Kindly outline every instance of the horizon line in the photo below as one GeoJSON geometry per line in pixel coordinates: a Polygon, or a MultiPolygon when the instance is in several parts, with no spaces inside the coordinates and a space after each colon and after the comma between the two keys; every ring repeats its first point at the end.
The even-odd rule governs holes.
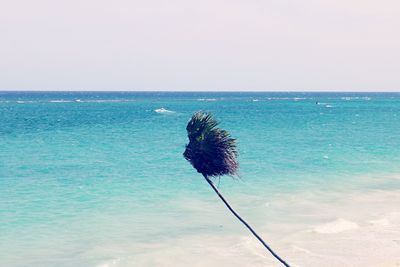
{"type": "Polygon", "coordinates": [[[400,90],[390,91],[374,91],[370,90],[362,91],[352,91],[330,90],[305,90],[301,91],[295,90],[89,90],[85,89],[81,90],[74,90],[76,89],[68,90],[38,90],[34,89],[30,90],[21,89],[23,90],[7,89],[0,89],[0,93],[5,92],[33,92],[31,93],[40,92],[47,92],[51,93],[62,92],[94,92],[98,93],[105,92],[127,93],[131,92],[144,93],[179,93],[400,93],[400,90]]]}

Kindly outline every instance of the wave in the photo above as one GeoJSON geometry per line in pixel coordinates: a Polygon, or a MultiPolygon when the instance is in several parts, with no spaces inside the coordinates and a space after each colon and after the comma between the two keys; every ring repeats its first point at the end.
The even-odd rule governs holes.
{"type": "Polygon", "coordinates": [[[103,103],[109,103],[126,102],[132,102],[135,100],[131,100],[117,99],[102,99],[98,100],[90,100],[80,101],[82,102],[86,102],[103,103]]]}
{"type": "Polygon", "coordinates": [[[108,99],[90,100],[83,100],[79,99],[73,100],[66,100],[60,99],[62,100],[50,100],[47,102],[54,103],[69,103],[73,102],[86,103],[108,103],[125,102],[131,102],[135,100],[132,100],[114,99],[108,99]]]}
{"type": "Polygon", "coordinates": [[[201,98],[197,99],[197,101],[217,101],[217,99],[213,98],[201,98]]]}
{"type": "Polygon", "coordinates": [[[371,220],[367,222],[370,224],[376,226],[386,226],[390,225],[390,221],[386,218],[381,218],[383,219],[371,220]]]}
{"type": "Polygon", "coordinates": [[[325,105],[326,108],[332,108],[333,107],[330,103],[320,102],[316,102],[317,105],[325,105]]]}
{"type": "Polygon", "coordinates": [[[15,101],[19,104],[32,103],[38,102],[36,101],[27,101],[17,100],[19,101],[15,101]]]}
{"type": "Polygon", "coordinates": [[[162,108],[157,109],[153,110],[157,113],[176,113],[173,111],[169,110],[162,107],[162,108]]]}
{"type": "Polygon", "coordinates": [[[359,225],[351,221],[345,220],[341,218],[340,218],[336,220],[328,223],[317,226],[313,229],[314,232],[322,234],[331,234],[340,233],[346,231],[357,229],[359,228],[359,225]]]}
{"type": "Polygon", "coordinates": [[[74,101],[66,100],[51,100],[48,102],[53,103],[69,103],[74,101]]]}
{"type": "Polygon", "coordinates": [[[265,99],[270,100],[292,100],[296,101],[303,100],[311,99],[313,98],[297,97],[269,97],[265,99]]]}
{"type": "Polygon", "coordinates": [[[290,100],[293,98],[285,97],[268,97],[267,100],[290,100]]]}
{"type": "Polygon", "coordinates": [[[114,259],[107,262],[103,263],[99,265],[96,266],[98,267],[106,267],[119,266],[119,264],[118,264],[121,260],[121,258],[116,258],[118,259],[114,259]]]}
{"type": "Polygon", "coordinates": [[[354,100],[371,100],[371,98],[369,97],[341,97],[342,100],[347,100],[345,101],[354,100]]]}

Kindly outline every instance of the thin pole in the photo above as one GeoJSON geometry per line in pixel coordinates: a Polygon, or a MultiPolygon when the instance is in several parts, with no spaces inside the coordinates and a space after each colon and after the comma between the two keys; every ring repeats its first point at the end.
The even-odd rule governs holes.
{"type": "Polygon", "coordinates": [[[252,228],[245,220],[241,218],[239,214],[235,211],[225,199],[209,178],[205,175],[203,175],[205,179],[208,183],[213,189],[219,197],[233,214],[236,218],[240,220],[248,229],[263,245],[272,255],[286,267],[290,267],[291,266],[287,263],[274,252],[265,242],[252,228]]]}

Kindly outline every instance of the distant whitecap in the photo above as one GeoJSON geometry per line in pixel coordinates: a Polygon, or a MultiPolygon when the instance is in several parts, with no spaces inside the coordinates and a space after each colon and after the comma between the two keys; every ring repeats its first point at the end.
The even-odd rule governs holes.
{"type": "Polygon", "coordinates": [[[162,108],[157,109],[153,110],[157,113],[174,113],[174,111],[169,110],[162,107],[162,108]]]}
{"type": "Polygon", "coordinates": [[[197,99],[197,101],[217,101],[217,99],[213,98],[201,98],[197,99]]]}
{"type": "Polygon", "coordinates": [[[26,101],[19,100],[15,102],[19,103],[18,104],[30,103],[34,103],[37,101],[28,101],[30,100],[26,101]]]}
{"type": "Polygon", "coordinates": [[[118,99],[99,99],[97,100],[88,100],[84,102],[104,103],[111,103],[126,102],[130,102],[134,100],[118,99]]]}
{"type": "Polygon", "coordinates": [[[68,103],[73,101],[65,100],[51,100],[48,102],[55,103],[68,103]]]}

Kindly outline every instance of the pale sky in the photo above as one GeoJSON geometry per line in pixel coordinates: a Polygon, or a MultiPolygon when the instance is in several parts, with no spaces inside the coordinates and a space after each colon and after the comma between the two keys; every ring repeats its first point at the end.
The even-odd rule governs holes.
{"type": "Polygon", "coordinates": [[[228,90],[303,91],[307,90],[330,91],[400,91],[400,0],[392,0],[204,0],[200,1],[180,0],[109,0],[0,0],[0,90],[228,90]]]}

